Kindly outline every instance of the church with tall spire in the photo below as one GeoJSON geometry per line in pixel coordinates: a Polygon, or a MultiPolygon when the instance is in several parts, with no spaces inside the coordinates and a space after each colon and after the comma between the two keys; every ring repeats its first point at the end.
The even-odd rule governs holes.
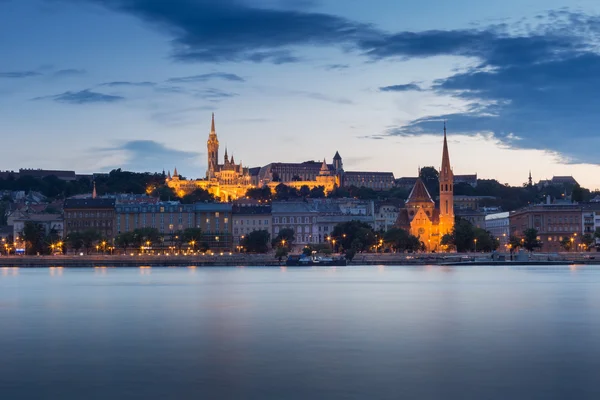
{"type": "Polygon", "coordinates": [[[422,179],[418,177],[406,201],[405,206],[399,213],[396,226],[419,238],[424,247],[429,251],[439,251],[441,247],[441,239],[444,235],[452,233],[454,226],[454,202],[453,198],[454,174],[451,166],[447,141],[446,125],[444,122],[444,131],[442,157],[442,161],[439,173],[439,187],[440,199],[437,207],[422,179]]]}

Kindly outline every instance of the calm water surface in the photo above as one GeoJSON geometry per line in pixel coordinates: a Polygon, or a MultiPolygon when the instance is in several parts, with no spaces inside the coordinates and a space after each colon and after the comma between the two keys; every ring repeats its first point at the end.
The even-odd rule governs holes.
{"type": "Polygon", "coordinates": [[[0,399],[379,399],[563,399],[600,398],[600,269],[592,267],[576,268],[562,267],[507,269],[495,267],[465,268],[421,267],[352,267],[340,268],[222,268],[58,269],[0,269],[0,399]]]}

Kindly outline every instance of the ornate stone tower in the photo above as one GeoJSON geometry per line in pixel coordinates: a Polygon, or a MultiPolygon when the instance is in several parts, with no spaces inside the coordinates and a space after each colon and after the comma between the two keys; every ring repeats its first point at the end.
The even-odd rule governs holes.
{"type": "Polygon", "coordinates": [[[218,167],[218,158],[219,142],[216,134],[214,116],[213,112],[212,117],[211,129],[207,143],[208,166],[207,173],[207,178],[211,179],[215,177],[215,173],[218,167]]]}
{"type": "Polygon", "coordinates": [[[337,150],[336,152],[333,159],[333,164],[334,172],[336,180],[336,184],[339,188],[340,187],[344,185],[344,174],[342,158],[337,150]]]}
{"type": "Polygon", "coordinates": [[[453,193],[453,172],[450,163],[447,141],[446,134],[446,125],[444,121],[444,137],[443,146],[442,163],[439,175],[440,191],[440,215],[439,230],[440,238],[444,235],[452,231],[454,224],[453,193]]]}

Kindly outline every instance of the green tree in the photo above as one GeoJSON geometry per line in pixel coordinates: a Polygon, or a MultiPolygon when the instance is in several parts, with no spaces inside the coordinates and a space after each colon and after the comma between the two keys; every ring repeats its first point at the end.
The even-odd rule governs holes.
{"type": "Polygon", "coordinates": [[[291,187],[288,186],[282,183],[281,183],[275,187],[275,193],[274,200],[284,200],[297,199],[299,196],[298,192],[295,188],[291,187]]]}
{"type": "Polygon", "coordinates": [[[310,188],[306,185],[302,185],[300,188],[298,193],[300,197],[305,198],[309,196],[310,194],[310,188]]]}
{"type": "Polygon", "coordinates": [[[288,228],[280,229],[278,236],[275,237],[272,242],[272,247],[275,248],[284,247],[288,248],[291,247],[295,240],[295,234],[293,229],[288,228]]]}
{"type": "Polygon", "coordinates": [[[402,252],[407,251],[417,251],[420,246],[420,243],[418,239],[404,230],[399,228],[392,228],[385,232],[383,238],[385,244],[390,247],[396,251],[402,252]]]}
{"type": "Polygon", "coordinates": [[[191,193],[184,196],[181,200],[181,204],[192,204],[200,202],[214,202],[215,200],[214,196],[206,190],[201,188],[198,188],[191,193]]]}
{"type": "Polygon", "coordinates": [[[350,194],[349,190],[346,188],[344,188],[337,187],[329,193],[327,197],[330,198],[347,198],[351,197],[350,194]]]}
{"type": "Polygon", "coordinates": [[[275,256],[279,261],[280,262],[282,261],[283,257],[285,257],[288,255],[289,251],[287,247],[279,247],[276,249],[275,256]]]}
{"type": "Polygon", "coordinates": [[[475,246],[475,233],[472,224],[468,220],[460,218],[456,218],[456,219],[452,234],[454,246],[458,252],[464,252],[473,250],[475,246]]]}
{"type": "Polygon", "coordinates": [[[78,252],[81,248],[82,249],[84,245],[83,240],[81,233],[76,231],[77,232],[73,232],[69,233],[66,239],[66,244],[67,242],[68,247],[78,252]]]}
{"type": "Polygon", "coordinates": [[[28,220],[25,224],[20,236],[25,243],[26,247],[26,253],[31,255],[44,252],[44,244],[45,232],[44,227],[40,224],[29,221],[28,220]]]}
{"type": "Polygon", "coordinates": [[[83,246],[86,250],[88,255],[94,247],[102,238],[102,236],[100,232],[94,229],[87,229],[80,233],[83,246]]]}
{"type": "Polygon", "coordinates": [[[368,250],[377,243],[375,233],[369,224],[355,220],[342,223],[335,226],[330,236],[345,250],[352,249],[359,251],[363,251],[368,250]]]}
{"type": "Polygon", "coordinates": [[[582,236],[582,244],[583,244],[586,251],[590,251],[591,248],[595,246],[595,240],[594,235],[590,234],[591,233],[587,233],[582,236]]]}
{"type": "Polygon", "coordinates": [[[533,228],[528,228],[530,229],[526,229],[523,233],[523,247],[529,251],[533,251],[534,249],[541,248],[542,244],[540,240],[538,238],[538,232],[537,230],[533,228]]]}
{"type": "Polygon", "coordinates": [[[270,235],[267,230],[256,230],[258,231],[253,231],[246,235],[242,241],[241,244],[247,252],[254,253],[266,253],[269,249],[268,244],[269,246],[270,235]]]}
{"type": "Polygon", "coordinates": [[[325,190],[324,186],[316,186],[311,189],[308,197],[311,198],[325,198],[325,190]]]}
{"type": "Polygon", "coordinates": [[[513,235],[514,236],[510,236],[509,241],[509,247],[511,252],[515,251],[519,248],[522,247],[522,240],[517,237],[513,235]]]}
{"type": "Polygon", "coordinates": [[[136,247],[146,246],[149,242],[150,245],[157,244],[161,241],[161,237],[158,229],[154,228],[147,227],[145,228],[138,228],[133,231],[133,245],[136,247]]]}
{"type": "Polygon", "coordinates": [[[449,251],[456,250],[456,247],[454,243],[454,236],[450,233],[449,233],[442,236],[440,243],[443,246],[449,251]]]}
{"type": "Polygon", "coordinates": [[[127,253],[128,248],[135,244],[135,236],[134,232],[124,232],[120,234],[115,238],[115,245],[121,248],[122,248],[124,253],[127,253]]]}
{"type": "Polygon", "coordinates": [[[419,175],[432,197],[439,195],[439,173],[433,166],[431,166],[420,168],[419,175]]]}
{"type": "Polygon", "coordinates": [[[203,233],[201,228],[187,228],[182,232],[180,236],[183,241],[191,245],[194,250],[201,244],[203,237],[203,233]]]}
{"type": "Polygon", "coordinates": [[[265,186],[261,188],[251,188],[246,191],[246,197],[256,200],[265,201],[270,201],[272,198],[272,194],[271,189],[267,186],[265,186]]]}
{"type": "Polygon", "coordinates": [[[161,201],[170,201],[177,200],[178,196],[177,195],[173,189],[165,185],[158,185],[151,193],[154,197],[158,197],[161,201]]]}
{"type": "Polygon", "coordinates": [[[489,252],[497,249],[498,245],[498,241],[487,231],[481,228],[473,227],[474,240],[477,240],[476,246],[476,250],[479,251],[489,252]]]}
{"type": "Polygon", "coordinates": [[[581,187],[581,186],[577,184],[573,186],[571,194],[571,200],[574,202],[583,202],[584,200],[584,195],[585,197],[584,191],[581,187]]]}
{"type": "Polygon", "coordinates": [[[560,246],[566,251],[570,251],[572,247],[572,242],[570,238],[568,237],[563,237],[560,241],[560,246]]]}

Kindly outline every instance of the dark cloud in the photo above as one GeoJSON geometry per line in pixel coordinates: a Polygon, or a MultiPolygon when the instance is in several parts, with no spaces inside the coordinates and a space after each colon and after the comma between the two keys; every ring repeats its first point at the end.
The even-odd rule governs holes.
{"type": "Polygon", "coordinates": [[[241,77],[235,74],[227,73],[215,72],[217,73],[210,73],[198,75],[183,77],[171,78],[166,82],[177,83],[205,82],[212,80],[219,79],[235,82],[244,82],[245,80],[241,77]]]}
{"type": "Polygon", "coordinates": [[[383,92],[394,92],[415,91],[422,91],[421,87],[415,83],[411,83],[407,84],[402,84],[389,86],[381,87],[378,89],[383,92]]]}
{"type": "MultiPolygon", "coordinates": [[[[554,25],[544,38],[540,36],[516,36],[509,39],[489,37],[487,50],[478,51],[481,64],[475,67],[435,82],[432,89],[438,93],[450,95],[467,101],[469,106],[464,112],[435,115],[413,121],[404,126],[391,129],[389,133],[396,135],[411,135],[436,132],[440,132],[442,119],[448,119],[449,130],[469,134],[490,132],[505,144],[512,147],[549,150],[560,153],[572,162],[599,163],[595,149],[600,143],[595,115],[600,105],[600,76],[596,73],[600,68],[600,55],[591,48],[584,47],[584,40],[580,37],[573,37],[569,45],[569,39],[577,29],[567,29],[569,23],[554,25]]],[[[598,30],[597,19],[573,15],[577,19],[580,30],[583,21],[587,21],[587,30],[598,30]]]]}
{"type": "Polygon", "coordinates": [[[194,152],[178,150],[170,148],[162,144],[152,140],[133,140],[113,147],[101,149],[101,151],[112,153],[119,151],[125,152],[127,159],[124,165],[114,166],[120,168],[137,171],[154,171],[166,167],[171,168],[176,165],[183,171],[182,167],[192,165],[194,161],[202,154],[194,152]]]}
{"type": "Polygon", "coordinates": [[[152,87],[156,86],[156,83],[146,81],[142,82],[120,81],[114,81],[112,82],[108,82],[100,84],[99,86],[118,87],[152,87]]]}
{"type": "Polygon", "coordinates": [[[0,72],[0,78],[12,78],[16,79],[21,78],[25,78],[43,75],[41,73],[34,71],[11,71],[9,72],[0,72]]]}
{"type": "Polygon", "coordinates": [[[52,76],[59,77],[66,77],[82,75],[86,74],[87,71],[83,69],[60,69],[62,70],[55,71],[52,76]]]}
{"type": "Polygon", "coordinates": [[[124,100],[125,98],[121,96],[111,95],[95,92],[88,89],[76,92],[68,91],[61,94],[34,98],[33,100],[53,100],[57,102],[82,105],[80,104],[105,103],[112,103],[124,100]]]}
{"type": "Polygon", "coordinates": [[[294,62],[300,60],[289,51],[290,47],[306,45],[355,44],[358,37],[366,38],[371,29],[368,25],[355,22],[336,16],[299,9],[275,9],[267,7],[254,7],[245,2],[234,0],[170,0],[88,0],[108,7],[115,10],[133,14],[164,31],[169,32],[174,38],[174,57],[179,60],[209,62],[241,61],[270,62],[278,64],[294,62]]]}

